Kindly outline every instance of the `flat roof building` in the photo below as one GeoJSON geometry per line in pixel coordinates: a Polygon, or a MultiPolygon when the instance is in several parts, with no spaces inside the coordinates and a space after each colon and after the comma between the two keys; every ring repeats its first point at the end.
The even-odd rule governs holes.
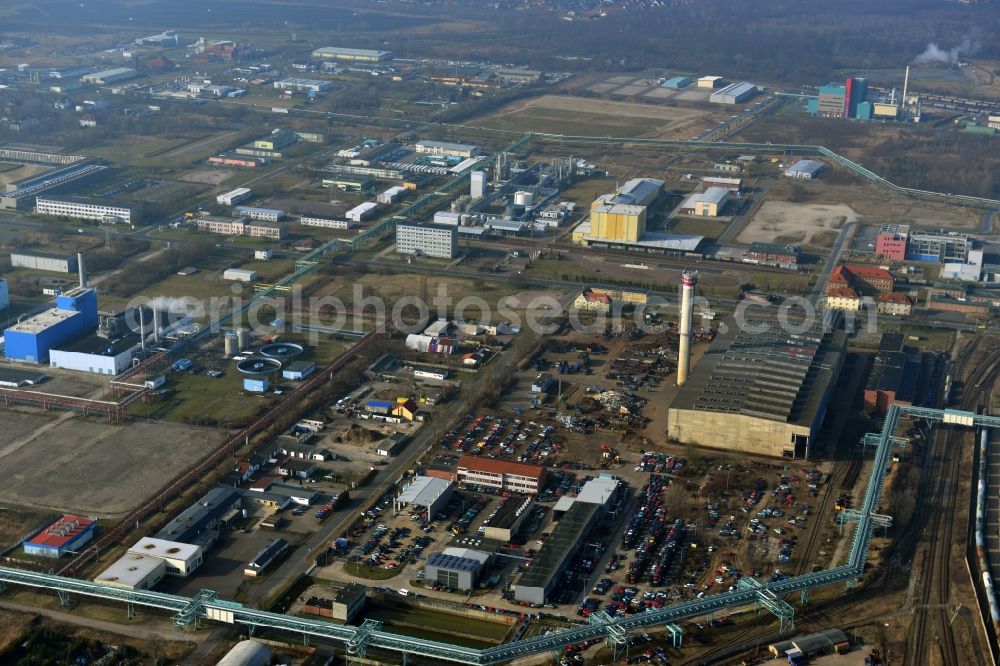
{"type": "Polygon", "coordinates": [[[114,376],[119,374],[131,366],[136,351],[141,345],[140,335],[128,334],[111,340],[93,333],[81,338],[54,346],[49,352],[49,367],[66,369],[114,376]]]}
{"type": "Polygon", "coordinates": [[[280,240],[287,234],[285,226],[277,223],[258,220],[251,220],[244,218],[231,218],[212,216],[204,216],[195,219],[195,224],[199,231],[229,235],[233,235],[280,240]]]}
{"type": "Polygon", "coordinates": [[[272,83],[274,88],[280,90],[289,90],[297,92],[308,92],[317,93],[330,91],[334,87],[332,82],[324,80],[307,79],[290,77],[272,83]]]}
{"type": "Polygon", "coordinates": [[[910,233],[908,240],[907,259],[918,261],[948,262],[965,263],[968,259],[969,253],[974,243],[968,235],[950,231],[940,230],[931,231],[915,230],[910,233]]]}
{"type": "Polygon", "coordinates": [[[426,140],[422,140],[415,143],[415,149],[417,153],[425,154],[455,156],[465,159],[477,156],[480,152],[480,148],[476,145],[426,140]]]}
{"type": "Polygon", "coordinates": [[[558,583],[565,569],[572,560],[580,546],[603,515],[603,507],[598,504],[586,502],[574,502],[572,506],[565,512],[555,528],[534,557],[530,568],[523,574],[514,588],[515,600],[536,604],[544,604],[558,583]]]}
{"type": "Polygon", "coordinates": [[[393,58],[393,53],[389,51],[371,50],[335,47],[324,47],[313,50],[312,57],[327,60],[339,60],[372,63],[376,63],[387,62],[393,58]]]}
{"type": "Polygon", "coordinates": [[[201,546],[207,549],[218,539],[218,528],[224,516],[241,507],[242,503],[241,495],[235,488],[219,485],[209,491],[197,501],[179,514],[158,532],[153,536],[157,539],[165,541],[173,541],[201,546]]]}
{"type": "Polygon", "coordinates": [[[882,224],[876,237],[875,246],[875,256],[900,262],[906,258],[908,240],[910,229],[909,225],[903,224],[882,224]]]}
{"type": "Polygon", "coordinates": [[[458,248],[456,227],[433,224],[425,224],[401,222],[396,225],[396,252],[403,254],[417,254],[431,257],[451,259],[456,256],[458,248]]]}
{"type": "Polygon", "coordinates": [[[163,559],[129,552],[117,560],[95,578],[95,582],[114,587],[130,590],[150,590],[162,580],[166,574],[167,562],[163,559]]]}
{"type": "Polygon", "coordinates": [[[138,73],[135,69],[127,68],[114,68],[83,75],[80,79],[82,83],[89,84],[103,85],[138,77],[138,73]]]}
{"type": "Polygon", "coordinates": [[[78,271],[77,256],[72,254],[68,255],[21,251],[11,253],[10,257],[12,268],[27,268],[35,270],[41,270],[64,273],[74,273],[78,271]]]}
{"type": "Polygon", "coordinates": [[[668,411],[668,437],[673,441],[741,452],[779,457],[807,457],[821,425],[846,353],[846,333],[835,329],[836,313],[828,312],[817,318],[804,330],[783,324],[776,308],[752,306],[745,311],[741,326],[731,321],[727,330],[718,334],[671,404],[668,411]]]}
{"type": "Polygon", "coordinates": [[[260,551],[255,556],[246,566],[244,570],[244,575],[250,577],[255,577],[263,574],[269,566],[283,554],[288,549],[289,545],[285,539],[281,538],[277,538],[260,551]]]}
{"type": "Polygon", "coordinates": [[[127,551],[132,554],[161,559],[166,563],[166,574],[182,577],[186,577],[193,572],[201,565],[203,557],[203,548],[199,545],[166,540],[149,537],[143,537],[127,551]]]}
{"type": "Polygon", "coordinates": [[[81,197],[47,195],[36,197],[36,213],[102,222],[106,224],[134,224],[135,207],[113,203],[106,203],[81,197]]]}
{"type": "Polygon", "coordinates": [[[517,534],[526,517],[530,515],[535,502],[529,497],[512,497],[505,500],[490,518],[482,523],[485,529],[483,534],[484,538],[508,542],[517,534]]]}
{"type": "Polygon", "coordinates": [[[233,210],[234,215],[244,217],[248,217],[252,220],[276,223],[286,216],[283,210],[276,209],[246,206],[236,206],[233,210]]]}
{"type": "Polygon", "coordinates": [[[902,333],[886,332],[882,336],[865,388],[863,402],[865,411],[869,413],[884,413],[891,404],[911,405],[916,404],[921,362],[919,353],[915,350],[904,347],[902,333]]]}
{"type": "Polygon", "coordinates": [[[523,494],[537,494],[542,488],[545,477],[545,469],[539,466],[470,455],[462,455],[457,462],[457,476],[459,481],[468,485],[488,487],[523,494]]]}
{"type": "Polygon", "coordinates": [[[446,588],[467,591],[474,589],[477,585],[483,570],[488,564],[490,560],[490,555],[484,552],[462,548],[447,548],[443,552],[433,553],[427,558],[425,569],[425,581],[433,581],[439,583],[446,588]]]}

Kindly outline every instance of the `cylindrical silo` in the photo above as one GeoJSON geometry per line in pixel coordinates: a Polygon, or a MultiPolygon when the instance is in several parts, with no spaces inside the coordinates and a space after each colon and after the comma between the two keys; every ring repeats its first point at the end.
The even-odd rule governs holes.
{"type": "Polygon", "coordinates": [[[529,191],[518,191],[514,193],[514,204],[529,208],[533,203],[533,193],[529,191]]]}
{"type": "Polygon", "coordinates": [[[239,351],[239,341],[236,333],[230,331],[225,334],[224,339],[225,355],[228,357],[236,356],[239,351]]]}
{"type": "Polygon", "coordinates": [[[251,345],[251,337],[250,330],[245,328],[241,328],[237,330],[237,335],[239,350],[242,351],[248,349],[251,345]]]}

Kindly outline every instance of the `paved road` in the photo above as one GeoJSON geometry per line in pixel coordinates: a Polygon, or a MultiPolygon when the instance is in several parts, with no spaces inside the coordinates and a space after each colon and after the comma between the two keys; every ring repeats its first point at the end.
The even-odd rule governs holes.
{"type": "Polygon", "coordinates": [[[979,232],[982,234],[991,234],[993,231],[993,226],[994,216],[999,212],[997,211],[988,210],[983,212],[980,219],[980,225],[979,232]]]}
{"type": "Polygon", "coordinates": [[[822,293],[826,283],[835,266],[837,265],[840,256],[848,239],[852,235],[858,221],[853,219],[846,222],[841,229],[822,270],[817,276],[816,282],[810,295],[810,300],[815,303],[822,293]]]}

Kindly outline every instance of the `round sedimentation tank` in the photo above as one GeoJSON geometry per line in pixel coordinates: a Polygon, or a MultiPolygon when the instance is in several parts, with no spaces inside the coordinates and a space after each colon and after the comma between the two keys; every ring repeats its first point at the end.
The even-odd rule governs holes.
{"type": "Polygon", "coordinates": [[[238,336],[233,332],[227,332],[224,337],[224,352],[227,357],[235,356],[239,351],[238,336]]]}
{"type": "Polygon", "coordinates": [[[252,393],[264,393],[269,390],[272,376],[278,373],[282,367],[282,363],[275,359],[264,357],[249,357],[237,363],[237,370],[244,375],[243,380],[243,390],[252,393]]]}
{"type": "Polygon", "coordinates": [[[260,354],[267,358],[276,359],[283,362],[290,360],[302,354],[304,350],[302,346],[298,344],[277,342],[264,345],[260,348],[260,354]]]}
{"type": "Polygon", "coordinates": [[[251,343],[251,334],[249,329],[241,328],[236,330],[239,348],[241,351],[250,347],[251,343]]]}
{"type": "Polygon", "coordinates": [[[237,370],[243,374],[248,375],[263,375],[279,371],[282,367],[282,363],[276,359],[264,357],[250,357],[238,362],[237,365],[237,370]]]}

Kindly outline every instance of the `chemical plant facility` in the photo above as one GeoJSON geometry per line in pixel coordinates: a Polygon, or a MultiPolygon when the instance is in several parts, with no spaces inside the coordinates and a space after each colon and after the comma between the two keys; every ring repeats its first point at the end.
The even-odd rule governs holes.
{"type": "Polygon", "coordinates": [[[55,306],[16,323],[4,331],[4,353],[8,360],[37,364],[47,364],[53,367],[114,376],[126,370],[146,345],[146,338],[151,335],[154,342],[188,329],[192,321],[190,317],[174,315],[156,308],[130,308],[114,314],[102,314],[98,312],[97,291],[87,285],[84,256],[78,253],[75,265],[79,265],[79,286],[56,296],[55,306]]]}
{"type": "Polygon", "coordinates": [[[741,325],[731,320],[722,328],[696,367],[687,378],[668,411],[668,438],[674,441],[754,454],[782,457],[807,457],[823,419],[846,354],[846,333],[832,325],[836,316],[828,313],[803,332],[790,331],[777,320],[777,309],[762,306],[748,309],[741,325]]]}

